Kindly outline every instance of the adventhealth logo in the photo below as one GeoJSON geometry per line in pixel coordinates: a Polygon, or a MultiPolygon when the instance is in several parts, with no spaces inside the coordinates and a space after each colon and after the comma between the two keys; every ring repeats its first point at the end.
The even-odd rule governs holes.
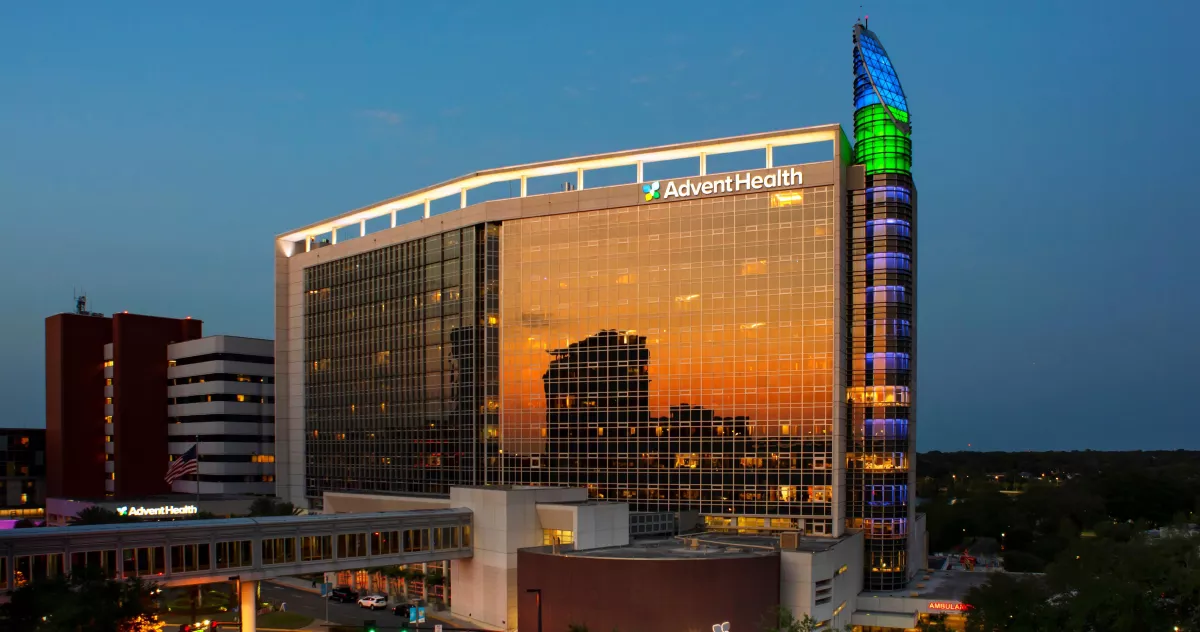
{"type": "Polygon", "coordinates": [[[161,516],[192,515],[198,513],[198,508],[193,505],[184,505],[182,506],[169,506],[153,507],[149,508],[141,506],[134,507],[126,506],[117,507],[116,512],[121,516],[137,517],[150,516],[161,516]]]}
{"type": "MultiPolygon", "coordinates": [[[[702,181],[694,181],[690,178],[680,181],[669,181],[662,192],[662,199],[684,198],[701,195],[724,194],[787,187],[798,187],[803,185],[803,172],[794,168],[785,168],[763,175],[752,175],[748,172],[744,172],[702,181]]],[[[659,198],[659,181],[645,186],[643,188],[646,201],[659,198]]]]}

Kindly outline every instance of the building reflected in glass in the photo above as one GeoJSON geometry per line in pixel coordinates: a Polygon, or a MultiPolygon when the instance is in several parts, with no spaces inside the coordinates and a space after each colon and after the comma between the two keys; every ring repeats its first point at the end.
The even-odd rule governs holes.
{"type": "Polygon", "coordinates": [[[502,225],[501,376],[501,446],[520,467],[508,470],[511,481],[588,486],[594,497],[625,500],[640,509],[694,508],[706,513],[739,516],[787,516],[784,526],[819,534],[833,532],[834,434],[844,404],[835,395],[835,355],[846,346],[834,340],[845,333],[835,306],[835,237],[840,219],[832,186],[633,206],[510,221],[502,225]]]}

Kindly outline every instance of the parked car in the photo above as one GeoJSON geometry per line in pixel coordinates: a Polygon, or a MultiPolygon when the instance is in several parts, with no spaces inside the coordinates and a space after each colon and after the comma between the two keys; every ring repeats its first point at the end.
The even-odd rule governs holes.
{"type": "Polygon", "coordinates": [[[373,610],[381,609],[385,608],[387,604],[387,600],[386,596],[380,595],[370,595],[360,598],[357,602],[360,607],[367,608],[373,610]]]}
{"type": "Polygon", "coordinates": [[[328,598],[333,601],[344,603],[353,603],[359,600],[359,593],[347,587],[335,587],[329,593],[328,598]]]}
{"type": "Polygon", "coordinates": [[[391,609],[394,616],[398,616],[407,619],[409,618],[410,613],[409,609],[410,605],[406,603],[402,603],[395,606],[391,609]]]}

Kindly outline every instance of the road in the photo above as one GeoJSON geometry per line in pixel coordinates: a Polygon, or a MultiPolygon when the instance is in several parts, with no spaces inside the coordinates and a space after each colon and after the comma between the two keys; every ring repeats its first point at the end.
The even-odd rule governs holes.
{"type": "MultiPolygon", "coordinates": [[[[354,604],[331,602],[317,594],[265,581],[261,585],[262,599],[274,602],[285,602],[288,611],[296,612],[322,620],[327,620],[333,623],[358,626],[365,620],[374,619],[381,630],[394,630],[406,620],[391,613],[391,603],[386,610],[369,611],[354,604]],[[326,613],[326,605],[328,605],[328,617],[326,613]]],[[[427,620],[426,624],[405,626],[408,630],[421,629],[432,630],[434,625],[440,623],[449,628],[454,624],[433,618],[427,609],[427,620]]]]}

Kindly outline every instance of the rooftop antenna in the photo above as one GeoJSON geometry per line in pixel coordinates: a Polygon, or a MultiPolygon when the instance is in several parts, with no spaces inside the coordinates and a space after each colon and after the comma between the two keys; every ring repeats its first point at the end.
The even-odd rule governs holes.
{"type": "Polygon", "coordinates": [[[103,314],[95,312],[88,311],[87,306],[87,299],[85,291],[81,288],[78,294],[74,295],[75,303],[75,313],[79,315],[92,316],[103,316],[103,314]]]}

